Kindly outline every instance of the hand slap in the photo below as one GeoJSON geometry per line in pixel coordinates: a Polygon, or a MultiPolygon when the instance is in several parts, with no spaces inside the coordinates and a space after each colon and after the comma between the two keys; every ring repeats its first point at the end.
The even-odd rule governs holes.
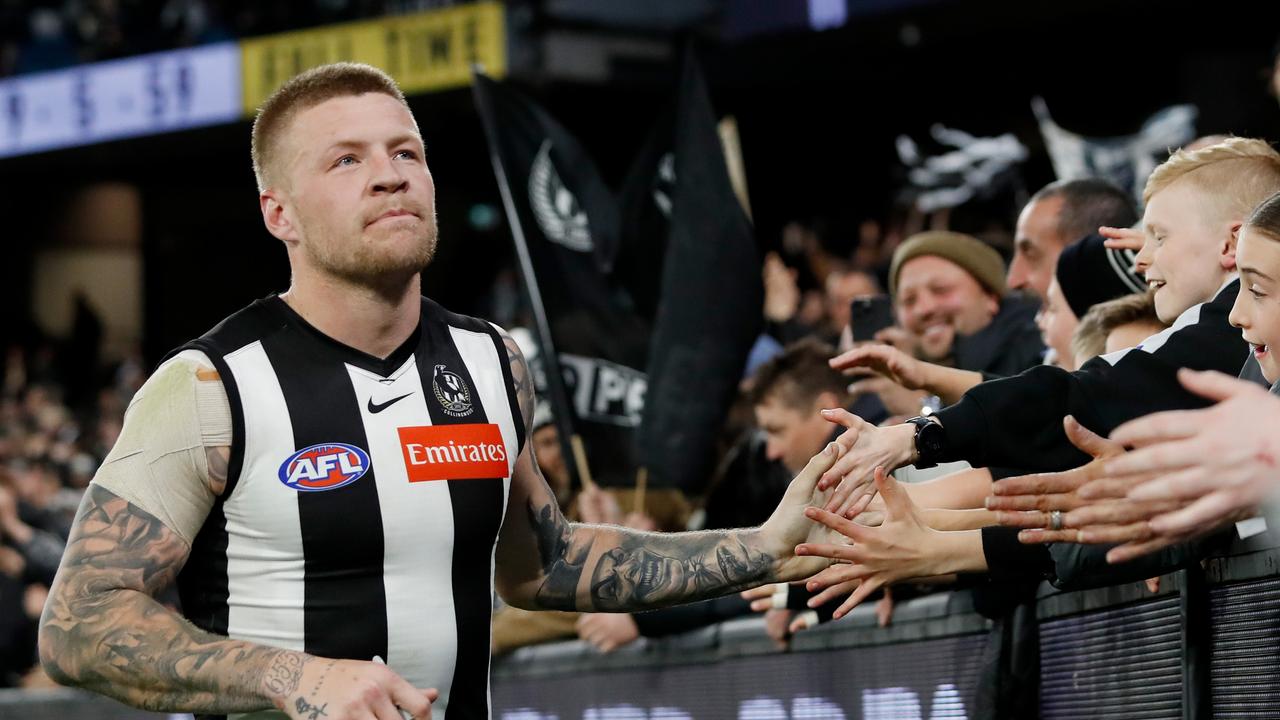
{"type": "Polygon", "coordinates": [[[941,574],[935,568],[939,559],[933,539],[940,534],[925,525],[905,489],[886,474],[884,466],[875,466],[874,482],[884,503],[884,522],[878,527],[862,526],[838,514],[818,508],[806,508],[806,516],[851,540],[852,544],[824,543],[805,543],[796,547],[796,555],[827,557],[834,563],[809,580],[808,586],[811,591],[823,588],[828,589],[813,600],[819,605],[838,594],[831,587],[856,581],[858,585],[832,616],[838,620],[878,589],[904,579],[941,574]]]}
{"type": "Polygon", "coordinates": [[[864,495],[876,492],[872,482],[874,468],[880,465],[892,470],[907,463],[913,451],[912,441],[914,430],[910,425],[879,428],[843,409],[822,410],[822,416],[830,422],[848,428],[835,440],[844,450],[844,454],[820,479],[818,487],[823,490],[834,488],[828,501],[824,507],[829,511],[848,517],[864,495]]]}

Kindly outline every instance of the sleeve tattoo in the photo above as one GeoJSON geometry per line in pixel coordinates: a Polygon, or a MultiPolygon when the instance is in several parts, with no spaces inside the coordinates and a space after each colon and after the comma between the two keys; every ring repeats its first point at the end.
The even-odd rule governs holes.
{"type": "Polygon", "coordinates": [[[531,372],[527,362],[515,340],[508,334],[502,331],[501,336],[505,347],[512,375],[513,383],[525,427],[531,430],[536,402],[535,388],[531,372]]]}
{"type": "Polygon", "coordinates": [[[173,581],[190,551],[183,540],[153,516],[99,486],[91,485],[80,507],[75,526],[42,618],[39,646],[42,665],[55,681],[93,690],[139,708],[173,712],[239,712],[270,708],[270,698],[292,695],[311,656],[230,639],[202,631],[153,599],[153,594],[173,581]]]}
{"type": "MultiPolygon", "coordinates": [[[[542,580],[535,597],[538,605],[547,609],[594,611],[628,611],[685,603],[722,595],[767,581],[776,560],[758,546],[752,530],[671,534],[641,533],[618,527],[585,526],[567,522],[549,491],[530,496],[526,511],[536,541],[542,580]],[[580,588],[582,576],[590,569],[586,588],[580,588]]],[[[525,426],[531,428],[535,404],[534,386],[528,364],[516,343],[507,333],[502,334],[525,426]]]]}
{"type": "Polygon", "coordinates": [[[535,510],[531,503],[529,512],[542,564],[543,581],[535,597],[540,605],[549,609],[592,611],[632,611],[697,601],[756,585],[769,579],[775,560],[748,537],[753,531],[704,532],[671,534],[644,533],[617,527],[573,525],[564,520],[558,509],[549,504],[535,510]],[[580,589],[580,580],[590,566],[589,584],[580,589]]]}

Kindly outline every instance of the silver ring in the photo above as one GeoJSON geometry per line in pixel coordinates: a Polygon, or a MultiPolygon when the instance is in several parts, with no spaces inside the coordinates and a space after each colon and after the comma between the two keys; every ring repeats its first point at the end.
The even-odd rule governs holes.
{"type": "Polygon", "coordinates": [[[1050,512],[1049,530],[1060,531],[1063,527],[1063,513],[1059,510],[1054,510],[1050,512]]]}

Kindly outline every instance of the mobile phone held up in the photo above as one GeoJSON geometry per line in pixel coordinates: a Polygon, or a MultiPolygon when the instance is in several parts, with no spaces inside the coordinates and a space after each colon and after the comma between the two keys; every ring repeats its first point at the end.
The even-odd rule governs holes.
{"type": "Polygon", "coordinates": [[[852,337],[855,342],[871,341],[879,331],[894,324],[894,316],[891,301],[888,295],[866,295],[855,297],[851,302],[851,313],[850,318],[852,337]]]}

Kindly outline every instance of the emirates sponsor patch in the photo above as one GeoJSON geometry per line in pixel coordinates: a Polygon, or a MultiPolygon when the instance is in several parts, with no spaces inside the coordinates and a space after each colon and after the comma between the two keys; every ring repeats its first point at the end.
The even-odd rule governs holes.
{"type": "Polygon", "coordinates": [[[508,454],[500,429],[497,424],[460,424],[399,428],[399,437],[409,482],[418,482],[457,479],[509,478],[508,454]]]}

